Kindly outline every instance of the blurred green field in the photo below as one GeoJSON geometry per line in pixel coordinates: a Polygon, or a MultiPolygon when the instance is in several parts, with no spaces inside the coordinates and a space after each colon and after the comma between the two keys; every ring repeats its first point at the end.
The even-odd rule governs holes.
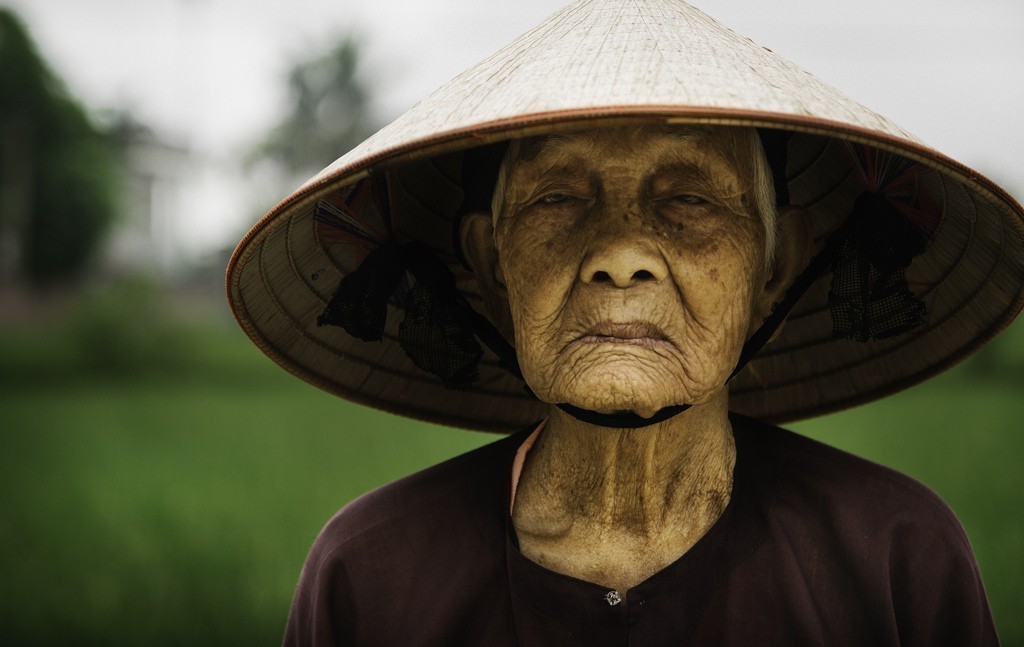
{"type": "MultiPolygon", "coordinates": [[[[133,323],[114,313],[50,330],[7,332],[0,337],[0,633],[10,645],[250,645],[279,643],[298,570],[316,531],[340,505],[372,487],[492,440],[488,435],[439,428],[350,405],[307,386],[276,368],[229,325],[174,328],[142,320],[133,323]],[[116,342],[110,338],[111,315],[117,320],[116,342]]],[[[1004,645],[1024,645],[1024,619],[1018,611],[1024,592],[1024,516],[1018,495],[1024,485],[1024,442],[1017,428],[1024,417],[1024,340],[1020,331],[1012,330],[1006,342],[929,384],[874,405],[793,426],[800,431],[909,473],[933,487],[953,506],[966,526],[980,561],[1004,645]]]]}

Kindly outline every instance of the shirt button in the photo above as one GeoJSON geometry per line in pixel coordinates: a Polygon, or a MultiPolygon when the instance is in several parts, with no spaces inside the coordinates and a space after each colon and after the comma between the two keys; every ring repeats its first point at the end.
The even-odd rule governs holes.
{"type": "Polygon", "coordinates": [[[619,604],[622,600],[620,595],[618,591],[614,590],[610,590],[605,594],[604,599],[608,604],[610,606],[615,606],[619,604]]]}

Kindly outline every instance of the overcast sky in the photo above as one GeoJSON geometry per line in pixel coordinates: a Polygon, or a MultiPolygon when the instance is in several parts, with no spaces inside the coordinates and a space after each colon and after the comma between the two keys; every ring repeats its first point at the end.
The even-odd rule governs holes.
{"type": "MultiPolygon", "coordinates": [[[[227,164],[254,143],[275,123],[286,105],[285,72],[295,62],[326,50],[340,36],[354,32],[364,43],[363,72],[374,92],[378,114],[389,121],[440,85],[541,21],[564,4],[551,0],[0,0],[23,16],[45,56],[76,94],[95,110],[126,107],[161,134],[227,164]]],[[[1024,109],[1024,1],[1015,0],[694,0],[693,4],[740,33],[794,61],[853,98],[898,123],[934,147],[1000,182],[1020,199],[1024,181],[1024,130],[1017,122],[1024,109]]],[[[209,213],[182,215],[189,228],[202,228],[202,245],[236,233],[242,214],[225,207],[230,198],[209,213]]]]}

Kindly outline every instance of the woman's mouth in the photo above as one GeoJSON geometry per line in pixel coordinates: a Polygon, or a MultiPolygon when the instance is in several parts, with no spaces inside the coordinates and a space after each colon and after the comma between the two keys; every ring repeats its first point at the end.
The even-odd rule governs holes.
{"type": "Polygon", "coordinates": [[[660,328],[653,324],[641,321],[623,322],[616,322],[606,321],[598,323],[574,341],[584,343],[614,343],[644,346],[658,346],[669,342],[668,338],[660,328]]]}

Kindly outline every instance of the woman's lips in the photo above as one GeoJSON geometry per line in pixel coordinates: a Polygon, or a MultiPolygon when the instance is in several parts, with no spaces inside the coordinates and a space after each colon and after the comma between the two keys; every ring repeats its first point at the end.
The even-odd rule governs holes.
{"type": "Polygon", "coordinates": [[[647,346],[657,346],[669,343],[669,339],[660,328],[648,322],[636,321],[632,322],[600,322],[574,341],[582,343],[614,343],[647,346]]]}

